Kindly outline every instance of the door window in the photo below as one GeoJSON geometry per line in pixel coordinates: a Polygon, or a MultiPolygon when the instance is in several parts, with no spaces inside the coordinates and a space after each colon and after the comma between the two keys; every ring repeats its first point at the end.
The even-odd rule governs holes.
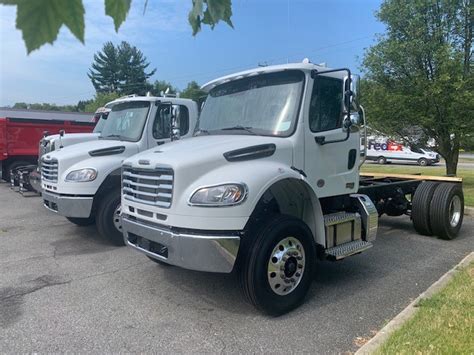
{"type": "Polygon", "coordinates": [[[315,80],[310,104],[309,119],[310,128],[312,132],[319,132],[331,130],[341,127],[342,122],[343,88],[342,80],[330,77],[317,76],[315,80]]]}
{"type": "MultiPolygon", "coordinates": [[[[153,137],[156,139],[165,139],[170,138],[171,121],[170,106],[168,105],[162,105],[158,107],[158,108],[153,125],[153,137]]],[[[189,112],[186,106],[180,104],[179,108],[178,115],[180,126],[180,135],[184,135],[188,133],[189,129],[189,112]]]]}

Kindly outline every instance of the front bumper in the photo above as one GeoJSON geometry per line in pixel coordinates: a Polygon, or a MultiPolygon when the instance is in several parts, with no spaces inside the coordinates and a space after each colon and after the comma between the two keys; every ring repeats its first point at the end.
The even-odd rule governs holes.
{"type": "Polygon", "coordinates": [[[192,270],[223,273],[230,273],[234,266],[237,256],[240,244],[240,236],[231,234],[230,232],[219,234],[214,233],[207,235],[200,233],[189,232],[189,233],[176,232],[170,229],[156,225],[146,224],[140,221],[130,219],[126,215],[122,215],[122,225],[125,243],[139,251],[151,257],[169,264],[192,270]]]}
{"type": "Polygon", "coordinates": [[[50,191],[43,190],[42,195],[43,200],[43,204],[47,209],[65,217],[88,218],[91,214],[93,202],[93,196],[83,196],[79,197],[75,196],[66,196],[49,192],[50,191]]]}

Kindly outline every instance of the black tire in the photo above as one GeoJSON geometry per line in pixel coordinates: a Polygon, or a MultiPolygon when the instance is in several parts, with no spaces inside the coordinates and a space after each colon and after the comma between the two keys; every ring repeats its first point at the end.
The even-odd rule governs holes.
{"type": "MultiPolygon", "coordinates": [[[[10,182],[10,172],[13,170],[15,170],[23,166],[27,166],[32,164],[31,163],[26,161],[14,161],[8,165],[4,176],[3,174],[3,179],[8,182],[10,182]]],[[[19,185],[19,181],[17,180],[15,180],[15,186],[17,186],[19,185]]]]}
{"type": "Polygon", "coordinates": [[[418,165],[421,166],[426,166],[430,165],[428,160],[424,158],[420,158],[418,161],[418,165]]]}
{"type": "Polygon", "coordinates": [[[416,189],[413,197],[412,206],[411,216],[413,224],[415,229],[419,234],[428,236],[432,236],[433,234],[431,227],[430,218],[430,204],[434,193],[439,183],[435,182],[427,181],[423,181],[416,189]]]}
{"type": "Polygon", "coordinates": [[[125,244],[121,228],[119,229],[115,226],[114,219],[118,219],[115,213],[121,202],[120,190],[113,190],[101,198],[103,199],[99,202],[96,215],[96,220],[97,228],[100,234],[105,237],[111,240],[115,245],[120,246],[124,246],[125,244]]]}
{"type": "MultiPolygon", "coordinates": [[[[289,312],[299,306],[303,301],[310,287],[313,275],[316,256],[315,244],[311,232],[305,223],[293,217],[284,215],[277,215],[268,219],[255,234],[247,236],[254,239],[244,248],[240,264],[239,276],[242,289],[247,300],[259,310],[271,315],[276,316],[289,312]],[[269,271],[270,265],[273,261],[272,255],[277,247],[283,247],[280,243],[290,239],[297,241],[304,252],[303,264],[297,265],[302,261],[296,261],[295,257],[290,256],[284,263],[285,269],[278,274],[269,271]],[[278,295],[276,291],[285,291],[293,286],[284,283],[281,275],[290,278],[295,278],[299,281],[290,292],[284,295],[278,295]],[[286,266],[291,261],[291,270],[292,274],[286,275],[286,266]],[[271,287],[269,279],[275,277],[276,284],[271,287]],[[303,272],[298,275],[300,266],[303,265],[303,272]],[[278,286],[280,279],[282,285],[278,286]]],[[[284,248],[284,252],[280,258],[275,258],[275,262],[282,263],[288,250],[284,248]]],[[[294,243],[294,251],[298,245],[294,243]]]]}
{"type": "Polygon", "coordinates": [[[66,217],[67,220],[74,224],[78,226],[87,226],[91,225],[95,223],[95,219],[94,216],[87,218],[66,217]]]}
{"type": "Polygon", "coordinates": [[[441,183],[436,189],[430,205],[430,214],[431,226],[433,233],[440,238],[449,240],[453,239],[457,236],[462,224],[464,212],[464,199],[461,184],[445,183],[441,183]],[[457,220],[452,219],[454,214],[454,205],[457,200],[459,213],[457,220]]]}
{"type": "Polygon", "coordinates": [[[387,163],[387,161],[385,157],[381,156],[377,158],[377,163],[381,165],[383,165],[387,163]]]}
{"type": "Polygon", "coordinates": [[[167,267],[172,266],[172,265],[157,259],[151,257],[147,255],[147,259],[148,258],[152,261],[162,266],[163,266],[167,267]]]}

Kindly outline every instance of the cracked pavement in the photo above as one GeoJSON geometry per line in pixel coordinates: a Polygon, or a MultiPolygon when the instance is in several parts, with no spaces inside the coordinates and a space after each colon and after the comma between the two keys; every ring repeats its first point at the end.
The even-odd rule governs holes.
{"type": "Polygon", "coordinates": [[[243,301],[235,275],[202,273],[157,265],[132,249],[115,247],[98,235],[94,227],[78,227],[44,209],[38,197],[25,198],[9,190],[7,184],[1,183],[0,191],[0,353],[61,352],[163,352],[197,353],[286,352],[338,353],[355,351],[362,340],[368,338],[473,249],[474,219],[467,216],[460,236],[455,241],[445,241],[416,235],[408,217],[382,218],[378,240],[370,251],[337,263],[319,262],[312,287],[305,304],[290,314],[277,318],[265,317],[243,301]]]}

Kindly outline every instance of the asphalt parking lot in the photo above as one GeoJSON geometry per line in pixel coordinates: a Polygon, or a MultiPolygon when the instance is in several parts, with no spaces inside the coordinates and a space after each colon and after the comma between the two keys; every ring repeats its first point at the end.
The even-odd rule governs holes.
{"type": "Polygon", "coordinates": [[[114,247],[98,235],[94,227],[78,227],[44,209],[39,197],[25,198],[11,191],[5,183],[0,186],[0,351],[9,353],[40,352],[256,352],[289,352],[336,353],[356,351],[358,342],[370,336],[474,248],[474,219],[466,215],[460,236],[451,242],[416,235],[408,217],[382,218],[379,235],[374,248],[367,252],[338,263],[320,262],[307,302],[294,312],[278,318],[265,317],[243,301],[235,276],[194,272],[172,267],[161,267],[131,249],[114,247]]]}

